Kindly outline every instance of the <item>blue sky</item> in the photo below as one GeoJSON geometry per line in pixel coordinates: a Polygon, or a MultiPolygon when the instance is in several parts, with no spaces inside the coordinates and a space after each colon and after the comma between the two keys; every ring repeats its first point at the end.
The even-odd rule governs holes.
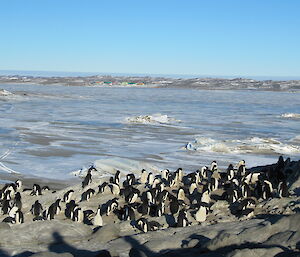
{"type": "Polygon", "coordinates": [[[188,0],[132,1],[128,0],[112,1],[89,0],[85,1],[67,0],[2,0],[0,4],[0,70],[34,70],[124,73],[163,74],[218,75],[237,76],[300,76],[300,0],[218,0],[196,1],[188,0]]]}

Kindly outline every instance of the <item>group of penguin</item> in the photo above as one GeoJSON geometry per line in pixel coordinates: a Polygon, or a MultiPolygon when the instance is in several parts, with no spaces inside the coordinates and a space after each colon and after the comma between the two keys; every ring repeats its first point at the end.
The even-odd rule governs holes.
{"type": "MultiPolygon", "coordinates": [[[[192,225],[191,214],[198,223],[206,221],[208,215],[211,211],[210,207],[218,200],[223,200],[228,202],[231,213],[239,217],[245,215],[250,217],[260,199],[265,200],[274,197],[289,197],[285,168],[290,159],[285,161],[281,155],[276,165],[254,173],[246,169],[245,161],[241,161],[234,167],[231,163],[224,173],[219,170],[217,162],[213,161],[209,167],[205,166],[195,172],[184,174],[182,167],[173,172],[167,169],[163,170],[158,174],[154,174],[143,169],[139,178],[136,178],[134,174],[127,174],[121,181],[121,172],[116,170],[116,174],[98,186],[98,192],[90,186],[92,182],[92,172],[98,170],[91,165],[82,183],[82,192],[80,202],[89,201],[91,197],[99,197],[107,191],[113,196],[105,203],[99,205],[96,211],[83,209],[73,198],[74,190],[72,189],[65,192],[62,199],[58,199],[44,210],[39,200],[35,201],[30,211],[34,217],[33,220],[50,220],[63,211],[61,202],[65,202],[64,216],[76,222],[82,222],[96,226],[103,226],[103,216],[115,215],[121,221],[131,221],[131,224],[143,232],[154,231],[164,227],[160,223],[150,218],[165,216],[171,217],[175,221],[172,226],[183,227],[192,225]],[[222,191],[217,200],[213,197],[216,190],[222,191]]],[[[2,221],[19,224],[24,222],[24,216],[22,212],[21,190],[22,182],[18,180],[14,183],[5,185],[0,191],[1,213],[9,215],[2,221]]],[[[40,196],[44,190],[50,189],[34,184],[30,195],[40,196]]]]}

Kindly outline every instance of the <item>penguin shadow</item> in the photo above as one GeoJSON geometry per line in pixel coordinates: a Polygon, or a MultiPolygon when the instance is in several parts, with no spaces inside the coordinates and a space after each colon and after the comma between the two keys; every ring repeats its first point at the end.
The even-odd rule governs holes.
{"type": "Polygon", "coordinates": [[[182,241],[181,247],[183,248],[187,248],[187,247],[191,248],[189,245],[189,243],[193,240],[198,240],[198,242],[192,246],[194,248],[198,248],[202,247],[202,245],[206,243],[211,240],[210,239],[202,235],[194,234],[193,234],[187,239],[182,241]]]}
{"type": "Polygon", "coordinates": [[[165,214],[165,219],[169,227],[176,227],[177,225],[177,223],[174,216],[170,214],[165,214]]]}
{"type": "Polygon", "coordinates": [[[54,232],[53,234],[54,242],[53,242],[48,246],[48,250],[51,252],[60,254],[63,253],[70,253],[74,256],[85,256],[90,257],[88,256],[107,257],[111,257],[110,253],[106,250],[102,250],[94,252],[93,251],[85,250],[78,249],[64,241],[64,238],[58,232],[54,232]]]}
{"type": "Polygon", "coordinates": [[[131,248],[129,252],[129,257],[147,257],[154,256],[155,254],[154,252],[149,249],[149,248],[144,245],[140,244],[137,240],[130,236],[125,236],[124,238],[131,246],[131,248]]]}
{"type": "MultiPolygon", "coordinates": [[[[0,249],[0,257],[8,257],[11,256],[4,251],[0,249]]],[[[28,254],[27,256],[29,256],[28,254]]]]}

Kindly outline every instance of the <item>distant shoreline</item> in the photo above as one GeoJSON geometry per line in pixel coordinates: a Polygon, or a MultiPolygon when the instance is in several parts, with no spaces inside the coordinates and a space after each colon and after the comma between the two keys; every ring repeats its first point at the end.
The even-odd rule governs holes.
{"type": "Polygon", "coordinates": [[[0,84],[26,84],[49,85],[81,86],[106,87],[143,87],[147,88],[151,87],[158,88],[173,88],[209,90],[250,90],[273,91],[300,91],[300,80],[284,80],[280,81],[270,80],[258,80],[242,78],[227,79],[219,78],[181,78],[159,77],[154,77],[146,76],[142,77],[138,76],[117,76],[103,75],[71,77],[47,77],[11,75],[2,75],[0,78],[0,84]]]}

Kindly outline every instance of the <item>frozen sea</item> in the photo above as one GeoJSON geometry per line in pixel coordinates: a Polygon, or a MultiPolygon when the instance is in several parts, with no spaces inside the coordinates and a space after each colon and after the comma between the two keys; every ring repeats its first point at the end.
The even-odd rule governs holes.
{"type": "Polygon", "coordinates": [[[1,84],[0,88],[12,93],[0,97],[0,172],[16,172],[50,178],[67,179],[71,177],[71,172],[84,169],[95,162],[104,169],[116,168],[138,170],[144,167],[153,167],[159,170],[166,168],[173,170],[181,166],[187,171],[193,171],[216,160],[221,168],[227,167],[229,163],[235,163],[244,158],[248,167],[273,163],[277,161],[279,155],[299,160],[300,154],[300,93],[245,90],[236,91],[158,88],[98,87],[70,87],[66,86],[19,84],[1,84]]]}

